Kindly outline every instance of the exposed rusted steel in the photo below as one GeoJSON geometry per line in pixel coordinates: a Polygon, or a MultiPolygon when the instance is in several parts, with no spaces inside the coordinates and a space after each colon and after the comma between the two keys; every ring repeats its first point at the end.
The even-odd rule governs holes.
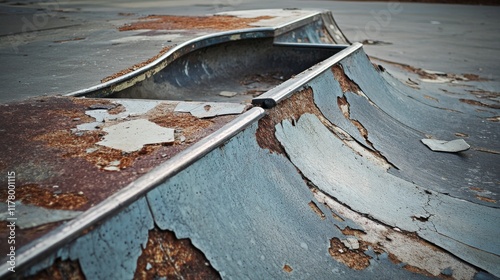
{"type": "MultiPolygon", "coordinates": [[[[158,184],[176,174],[215,148],[221,145],[235,135],[252,123],[256,121],[263,116],[263,109],[259,108],[253,108],[222,127],[215,132],[199,141],[188,148],[180,152],[163,164],[159,164],[155,169],[137,179],[138,175],[137,171],[135,177],[129,176],[127,180],[135,180],[120,190],[116,192],[98,204],[71,221],[65,224],[58,230],[47,233],[36,242],[36,246],[23,247],[18,253],[19,260],[16,265],[20,269],[26,269],[27,266],[47,255],[53,253],[62,246],[103,220],[111,218],[113,214],[117,213],[125,207],[134,202],[158,184]]],[[[100,174],[126,174],[123,172],[104,172],[100,174]]],[[[116,182],[116,179],[110,180],[116,182]]],[[[124,169],[128,171],[130,168],[124,169]]]]}
{"type": "Polygon", "coordinates": [[[343,263],[351,269],[360,270],[366,269],[370,265],[370,261],[371,257],[365,254],[364,251],[368,250],[368,246],[361,241],[361,248],[353,250],[347,247],[343,244],[339,238],[333,238],[330,242],[330,246],[328,250],[331,256],[336,260],[343,263]]]}
{"type": "Polygon", "coordinates": [[[163,231],[155,228],[149,232],[149,238],[147,244],[138,260],[138,266],[133,279],[154,279],[164,277],[168,279],[221,279],[219,273],[211,266],[209,262],[200,250],[199,250],[191,243],[189,239],[178,239],[172,231],[163,231]]]}
{"type": "Polygon", "coordinates": [[[52,266],[40,272],[35,275],[26,277],[23,279],[32,280],[83,280],[88,279],[84,275],[82,271],[78,261],[72,261],[70,260],[62,261],[59,259],[54,262],[52,266]]]}
{"type": "Polygon", "coordinates": [[[262,16],[251,18],[245,18],[227,15],[201,16],[183,16],[161,15],[150,15],[139,19],[138,21],[118,27],[120,31],[141,30],[208,30],[212,31],[217,30],[224,31],[228,30],[241,29],[253,27],[250,23],[255,23],[262,20],[275,18],[272,16],[262,16]]]}
{"type": "Polygon", "coordinates": [[[259,121],[259,128],[257,129],[256,136],[257,141],[260,147],[276,153],[285,154],[285,153],[281,145],[277,140],[275,136],[275,126],[286,119],[293,120],[298,120],[300,116],[306,113],[321,115],[320,111],[317,108],[313,100],[313,92],[309,87],[293,95],[279,104],[277,108],[268,109],[266,116],[259,121]]]}

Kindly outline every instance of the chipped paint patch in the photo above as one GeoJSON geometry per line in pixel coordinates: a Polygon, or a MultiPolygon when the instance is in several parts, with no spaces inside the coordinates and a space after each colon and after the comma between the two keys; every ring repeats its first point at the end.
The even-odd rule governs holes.
{"type": "Polygon", "coordinates": [[[137,269],[133,279],[156,279],[164,277],[168,279],[220,279],[220,275],[210,264],[202,252],[193,245],[189,239],[178,239],[172,231],[163,231],[155,228],[149,232],[149,238],[141,256],[139,258],[137,264],[137,269]]]}
{"type": "Polygon", "coordinates": [[[293,271],[293,269],[290,265],[286,264],[283,266],[283,271],[287,272],[288,273],[294,272],[293,271]]]}
{"type": "Polygon", "coordinates": [[[313,211],[314,212],[323,220],[325,220],[325,215],[321,210],[316,204],[316,203],[312,201],[308,203],[308,204],[313,211]]]}
{"type": "Polygon", "coordinates": [[[406,231],[417,232],[418,235],[475,265],[479,265],[491,273],[496,274],[498,270],[494,264],[499,260],[497,253],[500,247],[494,246],[498,229],[492,226],[500,213],[495,209],[432,192],[377,168],[351,151],[344,149],[344,145],[313,115],[305,114],[296,122],[285,121],[276,128],[276,136],[283,145],[290,159],[305,177],[321,189],[357,211],[367,214],[384,223],[392,225],[406,231]],[[458,209],[463,213],[455,223],[449,220],[458,209]],[[411,217],[429,217],[428,221],[415,220],[411,217]],[[481,255],[482,260],[478,261],[477,255],[481,255]],[[482,218],[476,219],[479,214],[482,218]]]}
{"type": "Polygon", "coordinates": [[[368,250],[368,247],[362,243],[362,248],[354,249],[350,249],[338,238],[334,238],[330,240],[330,246],[328,250],[329,254],[336,260],[344,264],[350,268],[356,270],[363,270],[370,266],[370,261],[371,257],[365,254],[364,251],[368,250]]]}
{"type": "Polygon", "coordinates": [[[429,274],[435,277],[440,275],[443,270],[451,269],[454,279],[467,280],[473,279],[478,270],[445,251],[411,233],[401,232],[373,220],[354,211],[343,205],[321,191],[317,190],[314,194],[316,199],[331,209],[333,214],[336,212],[362,226],[363,231],[346,228],[341,231],[345,234],[353,236],[374,248],[374,251],[380,253],[385,252],[389,255],[389,259],[396,264],[403,263],[407,266],[420,269],[420,272],[425,271],[429,274]]]}
{"type": "Polygon", "coordinates": [[[350,92],[356,94],[360,94],[358,93],[362,91],[361,90],[357,84],[348,77],[347,77],[342,68],[341,65],[335,65],[331,67],[331,71],[333,72],[334,76],[334,77],[339,83],[343,93],[350,92]]]}
{"type": "Polygon", "coordinates": [[[493,117],[487,118],[488,121],[495,122],[500,122],[500,116],[497,116],[493,117]]]}
{"type": "Polygon", "coordinates": [[[259,121],[259,126],[256,134],[258,143],[261,148],[266,149],[274,153],[285,154],[283,149],[275,137],[275,126],[280,123],[285,119],[294,121],[299,119],[302,114],[309,113],[317,115],[321,115],[320,111],[316,107],[313,100],[313,93],[312,89],[308,88],[296,93],[273,108],[267,111],[269,113],[259,121]]]}
{"type": "Polygon", "coordinates": [[[498,104],[494,104],[484,103],[476,100],[468,99],[462,99],[464,98],[458,100],[463,103],[465,103],[471,105],[482,107],[485,107],[495,109],[500,109],[500,105],[498,104]]]}
{"type": "Polygon", "coordinates": [[[436,71],[428,70],[411,66],[409,65],[378,58],[376,57],[370,56],[370,59],[379,61],[391,64],[399,67],[407,71],[418,75],[421,81],[429,83],[452,83],[462,81],[487,81],[490,80],[485,78],[478,76],[480,75],[465,73],[467,74],[461,74],[447,73],[436,71]]]}
{"type": "Polygon", "coordinates": [[[102,141],[96,143],[96,144],[123,151],[128,153],[140,150],[144,145],[155,144],[170,143],[174,142],[174,129],[161,127],[156,124],[144,119],[139,119],[137,120],[127,121],[109,127],[105,127],[103,131],[108,133],[102,141]]]}

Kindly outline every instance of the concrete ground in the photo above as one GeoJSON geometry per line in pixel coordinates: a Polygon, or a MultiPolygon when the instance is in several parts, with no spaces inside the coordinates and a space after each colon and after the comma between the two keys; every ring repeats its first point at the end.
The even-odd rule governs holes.
{"type": "Polygon", "coordinates": [[[111,3],[104,1],[36,1],[25,2],[6,0],[0,3],[0,55],[1,59],[0,70],[0,102],[20,100],[39,95],[65,94],[99,84],[101,79],[157,55],[160,50],[168,44],[161,36],[152,36],[138,40],[124,40],[128,35],[117,30],[119,26],[149,14],[200,15],[232,10],[274,8],[316,8],[332,10],[339,26],[351,41],[366,41],[365,51],[371,56],[420,68],[458,74],[476,74],[491,81],[478,84],[481,91],[500,92],[500,71],[497,66],[500,59],[500,7],[496,6],[371,2],[227,0],[199,1],[153,1],[137,2],[124,0],[111,3]]]}

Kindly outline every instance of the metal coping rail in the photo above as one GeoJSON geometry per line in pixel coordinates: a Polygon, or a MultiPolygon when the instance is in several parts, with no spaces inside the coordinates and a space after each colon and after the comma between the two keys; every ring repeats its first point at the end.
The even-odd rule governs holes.
{"type": "Polygon", "coordinates": [[[304,26],[321,18],[328,11],[318,11],[302,17],[288,23],[285,23],[275,27],[260,27],[220,32],[194,38],[178,45],[171,49],[163,55],[150,63],[136,70],[106,82],[87,88],[78,90],[64,95],[67,96],[84,96],[93,92],[109,89],[108,95],[114,92],[113,88],[117,87],[121,90],[129,87],[142,80],[136,78],[144,75],[145,79],[149,75],[153,75],[160,71],[177,58],[188,53],[199,49],[217,44],[238,40],[276,37],[283,34],[300,27],[304,26]]]}
{"type": "MultiPolygon", "coordinates": [[[[254,107],[241,115],[215,132],[204,138],[189,148],[181,152],[167,161],[163,163],[98,204],[84,212],[72,220],[58,227],[40,238],[29,243],[21,248],[17,258],[16,267],[21,271],[31,265],[55,252],[62,246],[70,242],[78,237],[86,230],[123,209],[166,180],[172,177],[213,150],[226,142],[234,136],[265,115],[264,109],[258,107],[254,107]]],[[[0,268],[0,278],[8,276],[8,264],[4,263],[0,268]]]]}
{"type": "MultiPolygon", "coordinates": [[[[304,85],[318,75],[322,73],[351,54],[362,48],[363,44],[355,42],[350,46],[340,45],[315,44],[308,47],[337,48],[346,47],[336,54],[329,58],[300,73],[293,78],[286,81],[256,98],[252,99],[252,104],[258,106],[268,109],[275,107],[278,103],[287,98],[304,85]]],[[[303,45],[307,45],[307,44],[285,43],[284,45],[294,46],[303,45]]]]}

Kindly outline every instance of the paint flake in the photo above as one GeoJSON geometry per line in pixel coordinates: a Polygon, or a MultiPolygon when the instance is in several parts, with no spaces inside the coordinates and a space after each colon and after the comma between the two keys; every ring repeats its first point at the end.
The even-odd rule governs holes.
{"type": "Polygon", "coordinates": [[[181,102],[175,107],[175,112],[179,112],[190,113],[194,116],[198,118],[208,118],[225,115],[241,114],[245,109],[246,105],[242,104],[230,103],[206,102],[181,102]]]}
{"type": "Polygon", "coordinates": [[[102,129],[109,134],[107,134],[102,141],[101,141],[96,144],[128,152],[132,152],[140,150],[145,145],[149,144],[170,143],[174,142],[174,129],[170,128],[165,128],[158,125],[147,120],[141,119],[136,120],[127,121],[102,129]]]}
{"type": "Polygon", "coordinates": [[[464,140],[462,139],[458,139],[450,141],[439,140],[433,139],[422,139],[421,142],[427,146],[433,151],[442,152],[458,152],[465,151],[469,149],[470,149],[470,145],[464,140]]]}

